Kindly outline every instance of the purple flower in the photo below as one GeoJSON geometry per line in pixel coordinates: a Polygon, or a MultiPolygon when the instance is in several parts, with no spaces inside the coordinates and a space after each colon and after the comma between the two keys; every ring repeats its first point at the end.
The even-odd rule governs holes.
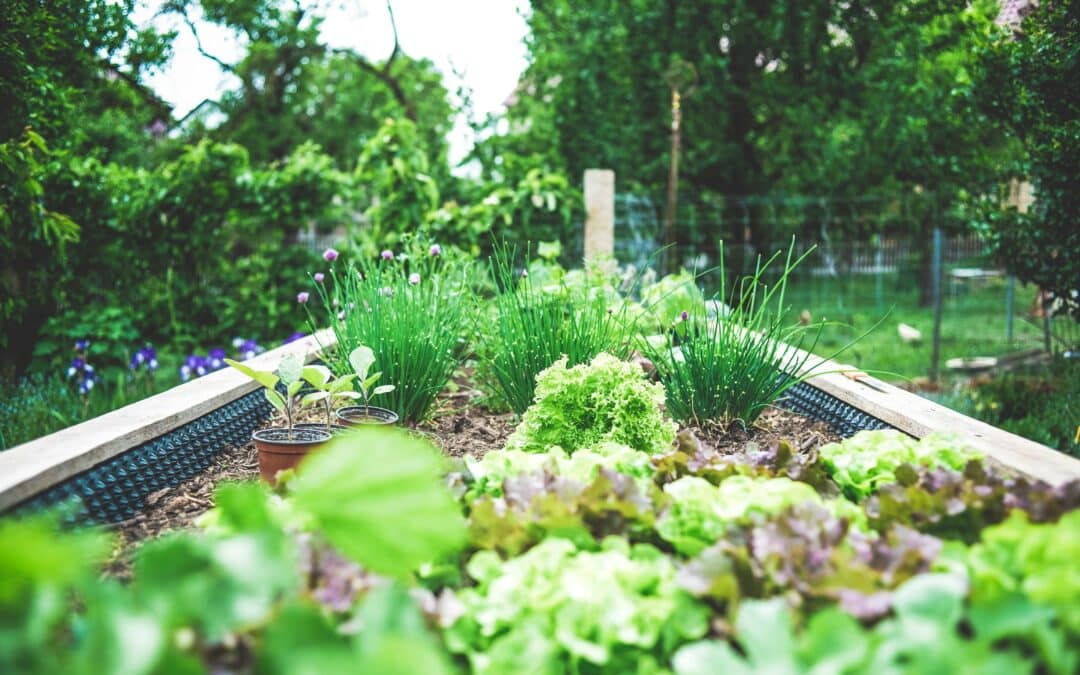
{"type": "Polygon", "coordinates": [[[82,381],[79,387],[79,392],[81,395],[85,395],[89,393],[93,388],[94,384],[94,378],[87,378],[82,381]]]}
{"type": "Polygon", "coordinates": [[[429,249],[429,254],[432,256],[437,256],[441,255],[441,247],[437,244],[432,244],[429,249]]]}
{"type": "Polygon", "coordinates": [[[528,273],[526,269],[523,269],[521,275],[522,278],[528,278],[528,273]]]}
{"type": "Polygon", "coordinates": [[[313,275],[313,277],[315,282],[318,283],[323,283],[325,277],[323,273],[319,272],[318,272],[313,275]]]}
{"type": "Polygon", "coordinates": [[[409,284],[413,285],[417,285],[420,283],[421,279],[420,275],[417,273],[411,273],[408,279],[409,284]]]}
{"type": "Polygon", "coordinates": [[[308,302],[310,296],[308,292],[299,292],[297,295],[297,303],[303,304],[308,302]]]}
{"type": "Polygon", "coordinates": [[[75,340],[74,346],[74,350],[79,352],[83,352],[87,350],[90,344],[90,340],[86,339],[75,340]]]}
{"type": "Polygon", "coordinates": [[[339,302],[338,298],[334,298],[332,301],[332,306],[336,308],[337,307],[339,306],[339,302]]]}
{"type": "Polygon", "coordinates": [[[681,321],[687,321],[689,317],[688,312],[684,310],[684,311],[681,312],[680,317],[681,321]]]}
{"type": "Polygon", "coordinates": [[[151,345],[148,344],[134,352],[130,361],[129,366],[131,370],[136,371],[144,367],[148,372],[152,373],[158,369],[158,362],[156,356],[156,349],[151,345]]]}
{"type": "Polygon", "coordinates": [[[339,256],[338,251],[332,248],[327,248],[321,256],[328,262],[332,262],[336,260],[339,256]]]}
{"type": "Polygon", "coordinates": [[[74,358],[71,362],[67,371],[67,377],[70,378],[77,374],[82,372],[85,364],[84,360],[80,358],[74,358]]]}
{"type": "Polygon", "coordinates": [[[393,252],[388,249],[381,251],[381,256],[383,260],[393,260],[394,256],[393,252]]]}
{"type": "Polygon", "coordinates": [[[240,360],[246,360],[252,358],[265,350],[262,347],[258,345],[255,340],[247,339],[249,340],[243,340],[235,347],[237,347],[240,360]]]}
{"type": "Polygon", "coordinates": [[[337,314],[337,318],[341,321],[344,321],[346,315],[344,309],[337,314]]]}
{"type": "Polygon", "coordinates": [[[215,348],[210,350],[206,363],[210,371],[217,370],[225,366],[224,360],[226,356],[226,351],[222,348],[215,348]]]}
{"type": "Polygon", "coordinates": [[[302,332],[294,332],[284,340],[282,344],[289,344],[305,338],[306,334],[302,332]]]}

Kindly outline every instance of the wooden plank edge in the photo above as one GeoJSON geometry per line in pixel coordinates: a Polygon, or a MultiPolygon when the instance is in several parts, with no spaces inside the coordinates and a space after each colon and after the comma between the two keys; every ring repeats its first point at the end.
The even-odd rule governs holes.
{"type": "Polygon", "coordinates": [[[953,434],[995,462],[1022,474],[1056,485],[1080,478],[1080,459],[962,414],[932,401],[869,376],[860,376],[856,381],[842,373],[859,373],[857,368],[820,358],[792,348],[796,363],[807,358],[799,373],[819,373],[810,377],[806,383],[917,438],[922,438],[934,432],[953,434]]]}
{"type": "MultiPolygon", "coordinates": [[[[172,431],[256,390],[258,385],[233,368],[225,368],[73,426],[0,452],[0,513],[76,475],[136,447],[172,431]]],[[[271,369],[287,354],[299,354],[307,361],[336,343],[332,330],[324,329],[316,334],[266,352],[245,362],[257,368],[271,369]]]]}

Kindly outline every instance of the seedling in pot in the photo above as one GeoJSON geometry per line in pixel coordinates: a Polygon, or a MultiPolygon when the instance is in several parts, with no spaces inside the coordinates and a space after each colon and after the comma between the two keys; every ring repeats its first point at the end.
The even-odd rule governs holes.
{"type": "Polygon", "coordinates": [[[301,377],[303,369],[303,363],[297,355],[289,355],[282,359],[275,371],[257,370],[244,364],[225,358],[226,363],[252,379],[264,387],[265,396],[275,409],[285,417],[288,434],[288,440],[293,440],[294,417],[296,410],[296,397],[303,385],[301,377]],[[276,388],[279,382],[287,389],[284,397],[276,388]]]}
{"type": "Polygon", "coordinates": [[[328,432],[332,431],[332,409],[335,401],[343,399],[355,399],[361,396],[352,389],[352,383],[357,378],[356,374],[349,374],[335,379],[327,367],[320,365],[311,365],[303,367],[301,378],[317,390],[303,397],[301,405],[305,407],[322,403],[326,414],[326,428],[328,432]]]}
{"type": "Polygon", "coordinates": [[[352,398],[363,398],[364,402],[365,414],[369,412],[371,398],[378,395],[394,391],[395,386],[390,384],[375,386],[383,373],[379,372],[369,375],[369,371],[375,360],[374,353],[368,346],[360,345],[350,353],[349,359],[359,386],[360,393],[352,398]]]}

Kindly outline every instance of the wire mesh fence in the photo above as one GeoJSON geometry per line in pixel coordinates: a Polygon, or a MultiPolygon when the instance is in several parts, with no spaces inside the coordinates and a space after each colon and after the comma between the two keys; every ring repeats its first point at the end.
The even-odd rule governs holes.
{"type": "MultiPolygon", "coordinates": [[[[752,272],[760,260],[789,247],[794,236],[794,257],[809,254],[791,275],[785,303],[796,321],[827,322],[814,351],[826,355],[847,347],[838,358],[891,379],[910,379],[944,373],[970,374],[1011,359],[1033,358],[1047,350],[1075,350],[1080,340],[1080,328],[1070,317],[1048,317],[1037,288],[1014,281],[988,256],[984,240],[956,225],[955,216],[938,207],[927,195],[917,195],[917,200],[886,196],[856,200],[797,197],[744,198],[686,208],[676,222],[677,242],[665,250],[671,268],[697,271],[708,294],[721,288],[721,268],[728,280],[752,272]],[[943,226],[959,233],[941,238],[935,251],[933,230],[943,226]],[[940,326],[935,360],[935,306],[940,305],[940,326]]],[[[658,263],[654,253],[662,242],[662,204],[649,196],[622,194],[616,196],[615,255],[621,263],[640,266],[658,263]]]]}

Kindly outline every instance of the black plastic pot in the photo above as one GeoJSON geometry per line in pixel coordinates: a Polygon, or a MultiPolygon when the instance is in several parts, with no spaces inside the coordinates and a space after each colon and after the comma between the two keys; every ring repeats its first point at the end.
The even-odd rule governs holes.
{"type": "Polygon", "coordinates": [[[399,418],[398,414],[390,410],[373,406],[347,406],[336,411],[335,415],[338,422],[349,427],[371,425],[391,425],[396,423],[399,418]]]}
{"type": "MultiPolygon", "coordinates": [[[[298,423],[294,424],[294,429],[312,429],[326,431],[328,426],[322,422],[306,422],[304,423],[298,423]]],[[[336,423],[332,423],[330,426],[330,431],[332,435],[336,436],[350,429],[350,427],[336,423]]]]}
{"type": "Polygon", "coordinates": [[[275,477],[279,471],[295,467],[308,453],[324,444],[332,438],[331,434],[324,429],[314,429],[294,427],[291,433],[287,428],[275,427],[253,431],[252,439],[258,451],[259,468],[262,479],[271,484],[275,484],[275,477]]]}

